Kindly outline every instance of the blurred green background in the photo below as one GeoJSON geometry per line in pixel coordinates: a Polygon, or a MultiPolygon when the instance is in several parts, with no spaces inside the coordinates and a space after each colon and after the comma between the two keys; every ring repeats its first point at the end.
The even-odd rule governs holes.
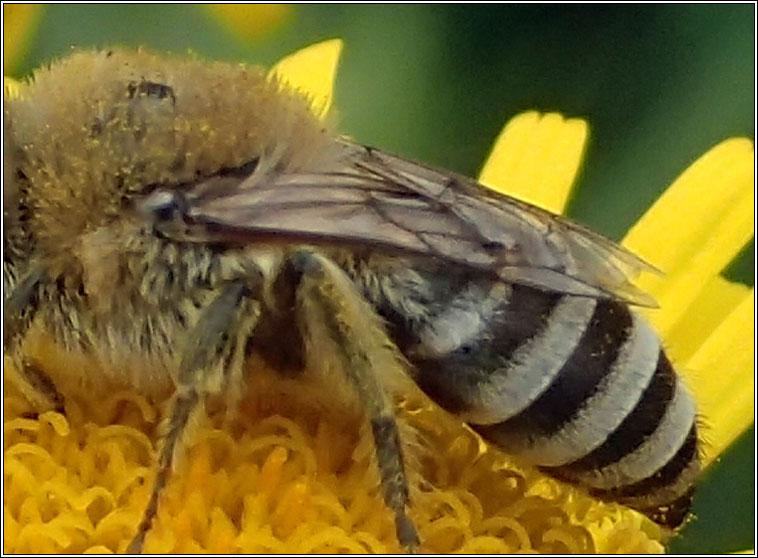
{"type": "MultiPolygon", "coordinates": [[[[321,39],[341,37],[345,42],[335,99],[341,130],[362,142],[475,176],[507,119],[523,110],[557,111],[589,120],[591,135],[584,165],[568,214],[618,240],[627,229],[687,166],[721,140],[735,136],[754,137],[754,11],[754,5],[511,5],[483,6],[379,5],[275,6],[232,16],[233,26],[218,15],[219,10],[200,5],[48,5],[24,18],[4,7],[6,40],[5,74],[17,77],[76,46],[142,45],[181,53],[189,49],[208,57],[269,65],[284,55],[321,39]]],[[[669,547],[679,553],[715,553],[754,548],[755,510],[755,435],[752,427],[708,474],[695,499],[696,518],[669,547]]],[[[729,278],[753,285],[755,268],[752,242],[725,272],[729,278]]]]}

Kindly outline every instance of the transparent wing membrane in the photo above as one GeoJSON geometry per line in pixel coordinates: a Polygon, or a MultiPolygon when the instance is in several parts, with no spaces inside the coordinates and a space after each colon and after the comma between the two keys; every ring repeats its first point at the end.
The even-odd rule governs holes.
{"type": "MultiPolygon", "coordinates": [[[[184,239],[225,243],[272,242],[357,246],[424,257],[436,258],[491,274],[505,281],[568,294],[614,298],[641,306],[656,306],[655,301],[631,282],[640,272],[658,270],[615,243],[564,218],[489,189],[468,178],[435,169],[353,143],[341,142],[343,152],[333,167],[310,173],[229,174],[202,179],[182,188],[186,206],[181,226],[184,239]]],[[[169,223],[163,225],[168,234],[172,234],[169,223]]]]}

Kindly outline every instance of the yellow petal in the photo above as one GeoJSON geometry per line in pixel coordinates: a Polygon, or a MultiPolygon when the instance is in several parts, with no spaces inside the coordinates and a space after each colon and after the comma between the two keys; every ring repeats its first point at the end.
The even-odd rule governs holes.
{"type": "Polygon", "coordinates": [[[664,337],[707,282],[726,266],[753,235],[754,183],[753,144],[749,139],[735,138],[723,142],[708,152],[685,171],[628,233],[622,244],[665,272],[666,277],[646,276],[639,279],[638,285],[657,299],[662,310],[648,314],[664,337]]]}
{"type": "Polygon", "coordinates": [[[204,6],[218,18],[237,35],[246,40],[251,40],[276,28],[288,18],[293,11],[293,6],[286,4],[212,4],[204,6]]]}
{"type": "Polygon", "coordinates": [[[42,5],[34,4],[3,4],[3,50],[4,72],[11,72],[15,63],[19,60],[27,48],[29,40],[35,31],[40,18],[42,5]]]}
{"type": "Polygon", "coordinates": [[[310,98],[314,112],[321,117],[325,116],[331,106],[336,73],[343,43],[340,39],[333,39],[314,44],[284,58],[271,69],[269,75],[275,75],[294,88],[304,93],[310,98]]]}
{"type": "Polygon", "coordinates": [[[750,288],[745,285],[729,281],[720,276],[716,276],[706,283],[699,292],[693,301],[671,328],[666,337],[666,345],[667,353],[674,363],[686,363],[713,332],[745,298],[750,296],[750,288]]]}
{"type": "Polygon", "coordinates": [[[704,433],[708,443],[707,457],[709,461],[719,453],[754,420],[752,401],[748,396],[753,392],[752,381],[752,351],[747,362],[745,352],[754,347],[752,327],[741,328],[739,313],[753,308],[754,294],[750,287],[716,276],[707,283],[672,328],[666,338],[666,348],[675,365],[697,397],[705,425],[704,433]],[[729,387],[726,391],[713,392],[714,385],[729,387]],[[717,344],[725,341],[731,343],[737,351],[717,344]],[[731,320],[737,320],[736,324],[728,325],[731,320]],[[734,403],[739,399],[741,404],[734,403]]]}
{"type": "Polygon", "coordinates": [[[685,375],[699,405],[699,411],[704,420],[706,445],[704,459],[706,464],[710,462],[735,440],[754,420],[754,380],[753,371],[755,348],[754,311],[755,305],[754,288],[749,293],[699,348],[690,359],[680,366],[681,372],[685,375]]]}
{"type": "Polygon", "coordinates": [[[557,213],[562,213],[567,201],[582,158],[588,132],[587,122],[580,119],[565,119],[558,113],[542,114],[533,111],[520,114],[509,121],[496,141],[479,177],[480,182],[497,190],[557,213]]]}

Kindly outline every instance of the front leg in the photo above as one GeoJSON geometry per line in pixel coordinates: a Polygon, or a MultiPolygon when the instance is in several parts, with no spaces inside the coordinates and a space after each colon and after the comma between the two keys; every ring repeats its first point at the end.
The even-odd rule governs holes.
{"type": "Polygon", "coordinates": [[[324,355],[325,345],[336,354],[341,368],[362,403],[371,426],[385,502],[394,513],[397,536],[401,545],[409,552],[417,551],[419,539],[415,526],[407,514],[409,503],[408,481],[405,470],[402,448],[392,402],[388,392],[386,379],[394,374],[405,374],[402,359],[387,335],[371,306],[361,298],[350,280],[338,266],[325,257],[302,249],[292,255],[288,264],[301,276],[297,292],[297,302],[300,324],[310,354],[324,355]]]}
{"type": "Polygon", "coordinates": [[[17,387],[32,404],[37,411],[52,409],[64,413],[64,398],[46,373],[35,364],[27,361],[21,352],[21,344],[39,308],[43,278],[43,273],[33,265],[11,290],[9,281],[4,281],[7,292],[4,307],[4,355],[8,355],[12,365],[4,368],[5,378],[17,387]]]}
{"type": "Polygon", "coordinates": [[[190,419],[199,409],[202,395],[220,393],[224,389],[233,396],[239,391],[242,383],[242,367],[246,344],[260,317],[260,305],[250,290],[242,281],[227,284],[218,296],[203,312],[197,324],[187,337],[180,364],[176,393],[170,406],[169,417],[164,424],[163,443],[159,456],[158,471],[149,500],[136,534],[126,551],[132,555],[141,552],[145,537],[157,512],[159,496],[165,486],[190,419]]]}

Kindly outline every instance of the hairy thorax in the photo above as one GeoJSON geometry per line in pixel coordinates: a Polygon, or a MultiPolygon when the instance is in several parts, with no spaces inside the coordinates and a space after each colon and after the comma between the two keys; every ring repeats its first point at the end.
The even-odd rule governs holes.
{"type": "MultiPolygon", "coordinates": [[[[219,289],[231,281],[242,280],[260,292],[264,291],[262,268],[266,269],[278,258],[276,250],[248,248],[220,250],[209,245],[196,243],[182,244],[160,238],[145,224],[125,220],[80,236],[64,266],[50,273],[56,259],[52,257],[46,266],[50,278],[40,285],[39,294],[42,302],[24,351],[28,354],[52,343],[60,353],[57,360],[84,357],[100,370],[98,374],[111,381],[137,386],[146,392],[161,391],[174,385],[179,356],[187,340],[187,334],[196,324],[204,309],[218,295],[219,289]]],[[[79,364],[70,366],[67,375],[94,375],[79,364]]]]}

